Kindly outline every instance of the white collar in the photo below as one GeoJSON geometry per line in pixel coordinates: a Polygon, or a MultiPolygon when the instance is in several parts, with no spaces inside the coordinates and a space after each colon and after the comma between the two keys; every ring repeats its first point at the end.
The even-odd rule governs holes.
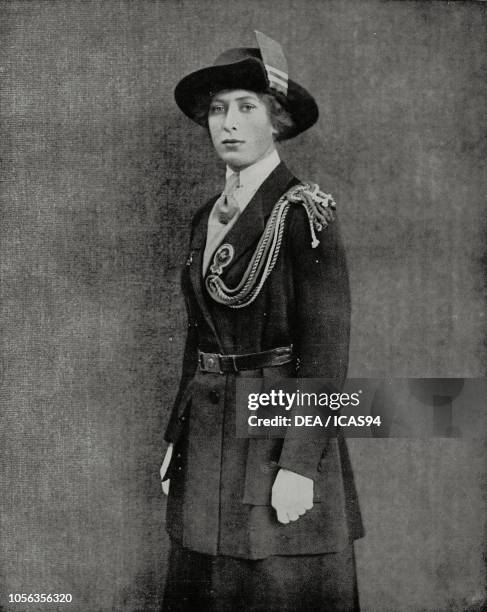
{"type": "MultiPolygon", "coordinates": [[[[240,187],[244,187],[245,191],[257,190],[263,182],[280,163],[280,156],[275,148],[269,155],[240,171],[239,178],[240,187]]],[[[226,171],[226,178],[228,178],[234,171],[227,166],[226,171]]]]}

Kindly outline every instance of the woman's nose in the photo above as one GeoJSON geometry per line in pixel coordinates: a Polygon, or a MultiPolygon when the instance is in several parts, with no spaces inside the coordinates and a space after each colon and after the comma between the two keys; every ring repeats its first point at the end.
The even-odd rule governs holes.
{"type": "Polygon", "coordinates": [[[229,105],[226,115],[225,114],[224,128],[230,131],[232,130],[236,130],[238,125],[238,121],[237,110],[233,105],[229,105]]]}

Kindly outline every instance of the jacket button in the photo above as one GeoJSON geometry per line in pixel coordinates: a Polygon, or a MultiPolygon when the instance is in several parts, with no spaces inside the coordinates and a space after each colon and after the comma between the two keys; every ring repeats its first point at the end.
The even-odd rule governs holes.
{"type": "Polygon", "coordinates": [[[216,390],[211,390],[209,394],[210,401],[214,404],[217,404],[219,401],[220,397],[220,393],[216,390]]]}

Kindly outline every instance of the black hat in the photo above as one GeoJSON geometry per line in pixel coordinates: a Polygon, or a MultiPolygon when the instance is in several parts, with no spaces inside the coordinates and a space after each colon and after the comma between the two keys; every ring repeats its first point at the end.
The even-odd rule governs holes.
{"type": "Polygon", "coordinates": [[[280,139],[289,139],[311,127],[317,121],[319,112],[316,102],[309,92],[288,77],[287,63],[281,48],[277,42],[256,31],[259,48],[236,48],[228,50],[219,55],[212,66],[198,70],[184,77],[175,88],[175,99],[180,109],[192,120],[203,126],[207,126],[207,115],[201,113],[201,108],[208,108],[211,98],[219,91],[226,89],[247,89],[251,91],[272,93],[292,117],[294,126],[284,133],[280,139]]]}

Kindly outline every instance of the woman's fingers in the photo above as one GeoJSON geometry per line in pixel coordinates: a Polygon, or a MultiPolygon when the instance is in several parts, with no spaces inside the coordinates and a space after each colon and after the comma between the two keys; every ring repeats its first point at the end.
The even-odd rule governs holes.
{"type": "Polygon", "coordinates": [[[280,523],[285,524],[289,523],[290,522],[287,511],[283,508],[274,508],[276,509],[277,519],[280,523]]]}
{"type": "Polygon", "coordinates": [[[284,524],[294,521],[298,520],[299,517],[305,514],[307,510],[303,505],[297,506],[281,505],[277,504],[273,507],[275,508],[278,521],[284,524]]]}

